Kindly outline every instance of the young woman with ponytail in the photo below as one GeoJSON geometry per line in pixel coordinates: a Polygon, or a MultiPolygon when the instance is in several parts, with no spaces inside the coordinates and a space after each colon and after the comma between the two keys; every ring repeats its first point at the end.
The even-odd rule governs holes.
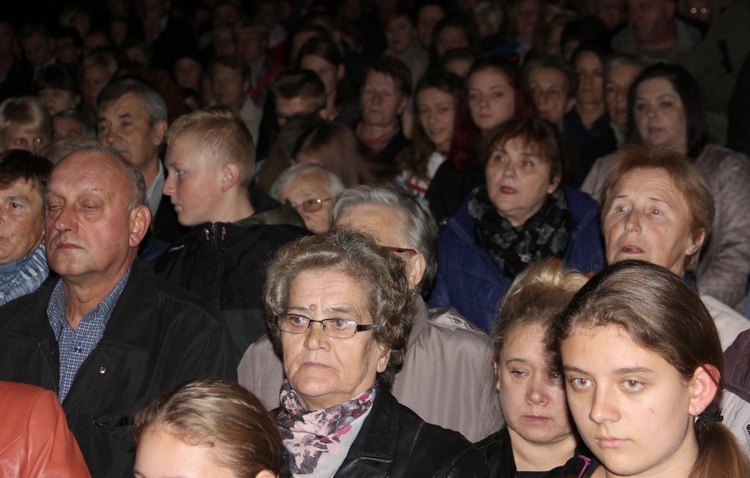
{"type": "Polygon", "coordinates": [[[724,358],[714,322],[697,294],[683,279],[666,269],[646,262],[628,260],[616,263],[595,276],[578,292],[549,331],[547,339],[555,366],[559,366],[564,374],[568,404],[579,433],[599,463],[588,470],[585,476],[595,478],[607,477],[742,478],[750,477],[750,462],[729,430],[722,423],[720,404],[724,358]]]}

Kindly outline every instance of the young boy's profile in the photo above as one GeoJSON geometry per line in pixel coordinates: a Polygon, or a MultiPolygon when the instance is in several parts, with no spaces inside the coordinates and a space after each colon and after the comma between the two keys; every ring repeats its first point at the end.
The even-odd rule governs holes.
{"type": "Polygon", "coordinates": [[[170,197],[180,224],[194,228],[163,256],[155,266],[158,274],[212,302],[221,312],[230,329],[235,358],[238,363],[247,346],[266,332],[262,298],[262,289],[265,281],[264,264],[279,246],[306,233],[304,224],[293,208],[279,204],[261,192],[250,187],[255,164],[253,139],[242,120],[228,109],[213,108],[194,112],[177,119],[166,134],[167,151],[165,161],[168,174],[162,192],[170,197]]]}

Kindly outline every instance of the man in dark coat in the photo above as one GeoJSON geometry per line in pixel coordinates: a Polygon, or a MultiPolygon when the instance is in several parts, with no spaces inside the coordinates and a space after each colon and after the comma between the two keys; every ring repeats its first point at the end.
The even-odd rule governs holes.
{"type": "Polygon", "coordinates": [[[136,446],[128,431],[135,413],[175,384],[194,378],[211,375],[233,378],[236,372],[228,364],[228,336],[224,325],[206,303],[156,277],[148,266],[136,259],[139,244],[148,230],[151,216],[145,201],[145,182],[139,170],[116,151],[95,143],[82,143],[78,149],[61,160],[52,172],[45,195],[47,259],[50,267],[59,274],[60,279],[0,308],[0,379],[37,385],[54,391],[58,394],[68,421],[93,476],[100,477],[131,477],[136,446]]]}

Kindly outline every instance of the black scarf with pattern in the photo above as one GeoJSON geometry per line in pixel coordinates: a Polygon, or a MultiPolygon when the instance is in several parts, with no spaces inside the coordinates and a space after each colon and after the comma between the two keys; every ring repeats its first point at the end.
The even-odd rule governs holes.
{"type": "Polygon", "coordinates": [[[504,273],[514,278],[530,265],[550,256],[561,258],[567,246],[572,228],[566,197],[561,187],[549,195],[539,210],[521,226],[513,227],[510,222],[499,214],[490,200],[486,186],[475,189],[471,194],[468,206],[470,216],[476,220],[476,233],[480,244],[488,251],[494,262],[504,273]]]}

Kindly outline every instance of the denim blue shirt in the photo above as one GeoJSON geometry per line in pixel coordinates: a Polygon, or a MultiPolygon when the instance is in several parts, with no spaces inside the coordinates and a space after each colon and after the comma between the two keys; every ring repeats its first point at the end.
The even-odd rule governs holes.
{"type": "Polygon", "coordinates": [[[78,325],[77,331],[72,329],[65,315],[65,298],[61,280],[55,285],[48,304],[47,313],[50,325],[58,342],[60,365],[59,399],[62,403],[70,389],[73,380],[81,365],[102,338],[105,327],[130,275],[130,268],[101,302],[85,315],[78,325]]]}

